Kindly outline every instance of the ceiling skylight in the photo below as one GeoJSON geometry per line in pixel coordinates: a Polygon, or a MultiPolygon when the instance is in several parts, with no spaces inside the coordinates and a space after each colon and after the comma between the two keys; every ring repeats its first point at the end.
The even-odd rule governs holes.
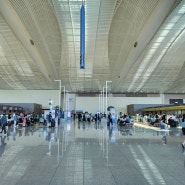
{"type": "Polygon", "coordinates": [[[137,87],[136,92],[141,90],[145,83],[157,66],[165,54],[169,49],[171,47],[179,40],[180,35],[181,29],[176,27],[177,24],[183,20],[184,23],[185,19],[185,14],[184,16],[185,8],[185,3],[183,0],[183,2],[179,4],[179,5],[167,19],[159,30],[151,43],[149,48],[147,52],[146,52],[142,62],[136,73],[134,78],[128,89],[128,92],[133,90],[132,89],[136,84],[137,82],[137,87]]]}

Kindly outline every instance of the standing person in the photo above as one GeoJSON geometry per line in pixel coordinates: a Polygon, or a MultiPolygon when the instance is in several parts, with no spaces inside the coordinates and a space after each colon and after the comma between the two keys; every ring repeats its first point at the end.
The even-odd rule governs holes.
{"type": "Polygon", "coordinates": [[[160,128],[163,129],[167,129],[167,123],[166,125],[165,120],[161,120],[161,123],[160,128]]]}
{"type": "Polygon", "coordinates": [[[6,130],[7,118],[4,112],[2,117],[1,117],[0,121],[2,125],[2,131],[0,133],[2,133],[4,131],[5,136],[6,134],[6,130]]]}
{"type": "Polygon", "coordinates": [[[182,132],[184,136],[185,134],[185,114],[183,114],[182,123],[182,132]]]}
{"type": "Polygon", "coordinates": [[[51,127],[52,119],[52,113],[50,112],[48,116],[49,123],[47,124],[49,124],[48,127],[51,127]]]}
{"type": "Polygon", "coordinates": [[[156,122],[156,117],[153,115],[151,119],[151,125],[154,126],[156,122]]]}
{"type": "Polygon", "coordinates": [[[110,126],[110,124],[113,125],[112,120],[112,116],[110,112],[109,111],[108,117],[108,121],[107,126],[110,126]]]}
{"type": "Polygon", "coordinates": [[[10,111],[8,114],[8,119],[7,120],[9,128],[11,125],[12,117],[10,111]]]}
{"type": "Polygon", "coordinates": [[[17,121],[17,116],[14,112],[13,117],[14,123],[14,127],[16,127],[17,121]]]}
{"type": "Polygon", "coordinates": [[[166,122],[165,124],[165,120],[163,120],[162,119],[161,124],[160,126],[161,130],[162,139],[166,145],[167,141],[166,134],[167,136],[166,129],[168,128],[166,122]],[[163,132],[163,130],[164,130],[164,131],[163,132]]]}

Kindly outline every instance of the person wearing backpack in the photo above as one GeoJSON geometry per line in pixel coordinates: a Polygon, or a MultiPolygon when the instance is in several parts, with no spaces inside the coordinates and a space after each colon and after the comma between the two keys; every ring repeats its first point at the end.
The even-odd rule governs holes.
{"type": "Polygon", "coordinates": [[[0,133],[4,132],[4,135],[6,135],[6,130],[7,118],[4,112],[3,115],[0,120],[2,127],[2,131],[0,133]]]}

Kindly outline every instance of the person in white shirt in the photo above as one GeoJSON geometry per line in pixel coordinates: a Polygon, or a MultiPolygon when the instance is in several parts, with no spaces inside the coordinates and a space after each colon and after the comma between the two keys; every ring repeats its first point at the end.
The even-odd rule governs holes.
{"type": "Polygon", "coordinates": [[[16,127],[17,121],[17,115],[14,113],[13,115],[14,127],[16,127]]]}

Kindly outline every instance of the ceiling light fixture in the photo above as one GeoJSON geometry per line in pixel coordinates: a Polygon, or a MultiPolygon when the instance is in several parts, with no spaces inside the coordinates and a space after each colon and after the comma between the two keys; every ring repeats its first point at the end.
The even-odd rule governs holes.
{"type": "Polygon", "coordinates": [[[32,45],[34,45],[34,43],[32,39],[30,39],[31,46],[32,45]]]}

